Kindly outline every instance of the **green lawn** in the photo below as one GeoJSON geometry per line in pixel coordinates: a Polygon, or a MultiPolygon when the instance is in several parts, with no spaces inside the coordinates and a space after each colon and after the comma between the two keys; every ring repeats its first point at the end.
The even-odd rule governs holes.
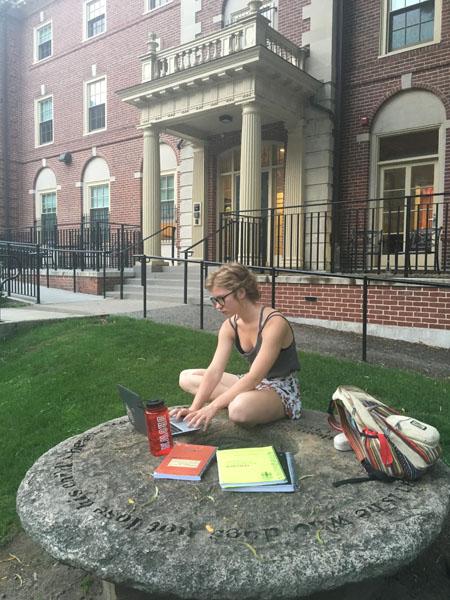
{"type": "MultiPolygon", "coordinates": [[[[0,541],[14,532],[17,522],[15,511],[15,492],[26,471],[41,454],[62,440],[104,421],[125,414],[114,386],[121,383],[139,392],[143,398],[161,397],[170,405],[189,402],[189,396],[177,388],[178,373],[183,368],[206,366],[215,346],[216,339],[213,334],[123,317],[71,320],[37,326],[1,343],[0,351],[0,434],[2,453],[0,472],[0,541]]],[[[301,353],[301,379],[304,407],[326,410],[331,394],[339,384],[353,384],[364,389],[388,403],[438,427],[442,435],[445,460],[450,464],[450,421],[449,417],[450,381],[432,379],[418,374],[311,354],[301,353]]],[[[234,353],[229,370],[240,373],[246,368],[241,358],[234,353]]]]}

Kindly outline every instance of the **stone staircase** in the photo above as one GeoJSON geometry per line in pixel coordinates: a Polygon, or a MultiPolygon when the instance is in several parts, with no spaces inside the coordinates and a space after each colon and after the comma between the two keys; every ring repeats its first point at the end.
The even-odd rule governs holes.
{"type": "MultiPolygon", "coordinates": [[[[164,266],[162,272],[152,272],[147,268],[147,302],[158,302],[159,304],[178,305],[183,304],[184,286],[184,264],[172,266],[164,266]]],[[[141,300],[143,296],[143,289],[141,285],[140,265],[134,266],[134,276],[125,278],[123,293],[123,298],[141,300]]],[[[200,267],[197,265],[188,265],[188,304],[200,304],[200,267]]],[[[107,292],[107,297],[118,299],[120,298],[120,286],[116,285],[113,291],[107,292]]],[[[205,291],[205,304],[209,303],[209,295],[205,291]]]]}

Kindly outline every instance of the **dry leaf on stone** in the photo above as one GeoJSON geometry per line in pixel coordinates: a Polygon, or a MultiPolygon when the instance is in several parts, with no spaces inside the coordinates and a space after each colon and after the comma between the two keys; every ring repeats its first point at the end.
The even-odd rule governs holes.
{"type": "Polygon", "coordinates": [[[246,542],[240,541],[238,542],[248,548],[257,560],[262,560],[260,555],[259,555],[254,547],[250,544],[246,542]]]}
{"type": "Polygon", "coordinates": [[[149,505],[153,503],[158,497],[159,493],[159,489],[156,485],[155,487],[155,491],[152,497],[146,502],[141,505],[141,508],[149,505]]]}

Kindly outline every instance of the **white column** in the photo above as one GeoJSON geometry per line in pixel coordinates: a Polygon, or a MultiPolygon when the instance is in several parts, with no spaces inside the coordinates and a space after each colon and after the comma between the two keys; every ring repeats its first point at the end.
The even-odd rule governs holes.
{"type": "Polygon", "coordinates": [[[242,110],[242,125],[241,148],[240,171],[240,211],[256,209],[260,208],[261,204],[261,118],[259,107],[254,103],[244,104],[242,110]]]}
{"type": "MultiPolygon", "coordinates": [[[[152,126],[144,129],[143,164],[143,239],[153,234],[161,229],[160,181],[160,162],[159,131],[152,126]]],[[[151,256],[161,256],[161,242],[160,233],[144,242],[144,253],[151,256]]]]}
{"type": "Polygon", "coordinates": [[[300,119],[297,123],[288,128],[288,138],[285,171],[284,216],[284,230],[286,238],[284,244],[286,265],[301,268],[304,260],[302,240],[305,232],[303,230],[303,208],[298,208],[303,202],[304,150],[304,120],[300,119]],[[297,218],[296,214],[300,214],[300,218],[297,218]],[[296,206],[297,208],[289,208],[296,206]]]}
{"type": "Polygon", "coordinates": [[[303,197],[303,181],[304,159],[304,120],[302,119],[296,123],[294,127],[288,129],[288,137],[287,152],[285,172],[285,187],[284,206],[287,207],[301,204],[303,197]]]}
{"type": "MultiPolygon", "coordinates": [[[[192,195],[192,243],[194,244],[202,239],[206,234],[206,212],[205,195],[206,191],[205,178],[205,147],[202,145],[194,145],[193,150],[193,172],[192,195]],[[194,205],[200,204],[199,220],[194,210],[194,205]]],[[[194,258],[203,258],[203,245],[199,244],[194,250],[194,258]]]]}

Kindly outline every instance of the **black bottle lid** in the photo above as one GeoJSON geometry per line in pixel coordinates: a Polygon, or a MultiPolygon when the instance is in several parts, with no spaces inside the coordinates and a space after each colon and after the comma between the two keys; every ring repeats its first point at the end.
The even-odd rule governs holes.
{"type": "Polygon", "coordinates": [[[153,399],[155,400],[150,400],[146,402],[146,405],[145,405],[147,409],[151,409],[163,407],[165,406],[164,401],[165,400],[159,399],[153,399]]]}

